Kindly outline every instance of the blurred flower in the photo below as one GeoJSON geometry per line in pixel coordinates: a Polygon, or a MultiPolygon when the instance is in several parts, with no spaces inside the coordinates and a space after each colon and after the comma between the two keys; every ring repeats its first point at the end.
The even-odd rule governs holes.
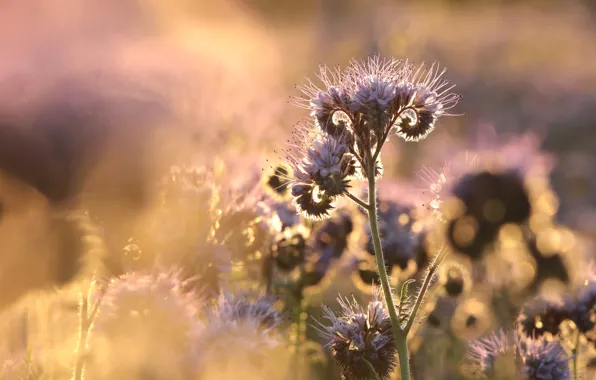
{"type": "Polygon", "coordinates": [[[145,274],[130,273],[112,280],[107,284],[98,314],[92,327],[91,340],[91,355],[88,370],[97,378],[137,378],[151,375],[154,379],[189,378],[195,369],[191,362],[190,337],[196,323],[199,302],[195,294],[188,291],[190,284],[180,278],[179,271],[145,274]]]}
{"type": "Polygon", "coordinates": [[[332,218],[326,221],[315,229],[308,240],[307,247],[308,247],[304,265],[298,281],[300,288],[319,286],[326,279],[328,284],[330,280],[330,272],[334,263],[341,258],[348,245],[349,238],[352,233],[353,227],[352,215],[346,212],[340,212],[332,218]]]}
{"type": "Polygon", "coordinates": [[[488,248],[494,243],[501,228],[507,224],[523,225],[530,224],[532,228],[536,228],[536,220],[544,221],[552,218],[553,213],[551,201],[552,192],[548,186],[548,176],[552,167],[550,158],[539,150],[538,138],[528,133],[502,143],[497,143],[457,156],[439,172],[425,167],[418,175],[430,188],[425,193],[427,200],[424,204],[440,221],[446,221],[446,236],[455,250],[474,259],[480,259],[488,248]]]}
{"type": "MultiPolygon", "coordinates": [[[[420,271],[427,265],[429,257],[424,246],[424,233],[420,224],[414,220],[413,209],[405,205],[395,201],[389,200],[381,200],[378,206],[379,227],[385,260],[389,266],[397,265],[402,271],[406,271],[412,264],[416,264],[416,271],[420,271]]],[[[365,227],[368,238],[366,251],[374,257],[374,249],[372,239],[370,236],[370,227],[368,222],[365,227]]]]}
{"type": "Polygon", "coordinates": [[[259,374],[264,375],[271,366],[280,365],[273,360],[278,351],[283,348],[278,329],[282,321],[282,317],[275,309],[273,303],[275,299],[271,297],[262,297],[255,294],[233,294],[224,290],[210,309],[208,309],[204,323],[196,325],[193,337],[193,352],[199,374],[207,378],[221,378],[223,374],[243,371],[247,374],[259,374]],[[233,348],[233,355],[229,350],[233,348]]]}
{"type": "Polygon", "coordinates": [[[290,169],[282,164],[274,168],[271,173],[267,173],[265,176],[265,182],[269,190],[271,190],[275,194],[281,197],[283,197],[287,194],[289,186],[290,180],[290,169]]]}
{"type": "Polygon", "coordinates": [[[249,295],[236,295],[226,291],[222,291],[217,299],[217,302],[209,317],[212,320],[217,320],[223,323],[230,323],[235,324],[247,321],[253,321],[261,330],[266,331],[278,328],[282,320],[282,318],[278,311],[274,309],[273,305],[276,299],[270,296],[260,297],[249,297],[249,295]]]}
{"type": "Polygon", "coordinates": [[[388,379],[396,365],[396,348],[391,329],[391,324],[388,312],[382,300],[381,292],[377,287],[373,294],[373,298],[365,311],[354,299],[337,298],[341,308],[340,314],[336,315],[329,307],[323,306],[324,318],[331,322],[331,326],[325,326],[320,321],[316,327],[319,333],[327,342],[327,346],[332,356],[341,369],[343,376],[347,379],[363,380],[375,378],[365,361],[370,363],[381,379],[388,379]]]}
{"type": "Polygon", "coordinates": [[[465,340],[470,340],[475,339],[489,331],[493,323],[493,317],[488,304],[482,300],[477,298],[468,298],[457,305],[450,322],[451,331],[460,339],[465,340]]]}
{"type": "Polygon", "coordinates": [[[569,368],[569,358],[560,343],[555,341],[550,342],[542,338],[522,337],[514,333],[507,333],[501,331],[486,338],[480,339],[471,343],[469,355],[478,367],[481,374],[487,377],[504,379],[509,377],[502,377],[506,373],[515,373],[520,378],[525,380],[538,379],[571,379],[569,368]]]}
{"type": "Polygon", "coordinates": [[[40,379],[44,377],[44,371],[40,364],[28,353],[19,353],[15,355],[8,355],[4,354],[0,356],[3,364],[0,367],[0,379],[4,380],[21,379],[40,379]]]}
{"type": "Polygon", "coordinates": [[[472,285],[472,279],[468,270],[461,265],[451,262],[444,262],[439,269],[439,284],[446,295],[450,297],[457,297],[464,293],[465,291],[470,289],[472,285]]]}
{"type": "Polygon", "coordinates": [[[479,371],[478,375],[482,375],[489,378],[504,378],[499,371],[509,373],[514,372],[515,378],[519,378],[521,374],[519,370],[521,365],[518,353],[518,337],[503,331],[499,331],[481,339],[471,342],[469,346],[469,356],[475,363],[479,371]]]}
{"type": "Polygon", "coordinates": [[[556,337],[560,331],[560,326],[562,322],[569,318],[569,314],[565,306],[565,300],[556,298],[550,299],[539,297],[530,302],[526,303],[522,309],[518,318],[518,323],[522,331],[526,336],[539,337],[546,333],[551,334],[556,337]]]}
{"type": "Polygon", "coordinates": [[[305,250],[307,249],[305,235],[299,231],[294,232],[283,236],[272,246],[274,260],[277,267],[284,272],[289,272],[291,271],[304,262],[305,256],[305,250]]]}

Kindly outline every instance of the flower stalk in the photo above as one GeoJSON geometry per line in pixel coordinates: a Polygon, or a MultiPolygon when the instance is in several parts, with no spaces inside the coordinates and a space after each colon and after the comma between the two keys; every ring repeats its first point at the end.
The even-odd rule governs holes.
{"type": "Polygon", "coordinates": [[[103,286],[100,290],[100,293],[90,309],[89,306],[89,301],[90,295],[96,281],[93,281],[90,286],[86,295],[81,293],[79,304],[79,332],[76,351],[77,355],[72,380],[84,380],[84,370],[87,358],[87,352],[90,329],[97,315],[103,293],[103,286]]]}
{"type": "MultiPolygon", "coordinates": [[[[434,64],[427,70],[424,65],[416,67],[404,61],[374,57],[363,62],[353,61],[346,70],[322,67],[318,76],[323,84],[322,89],[312,81],[300,88],[305,96],[297,99],[297,104],[310,110],[311,122],[295,131],[291,149],[285,152],[295,175],[290,187],[293,200],[299,212],[312,219],[327,218],[335,208],[335,199],[345,196],[367,211],[377,267],[383,295],[387,309],[382,330],[386,334],[371,348],[392,356],[397,352],[402,380],[410,380],[409,356],[407,342],[408,335],[438,267],[447,252],[441,251],[430,266],[423,284],[414,301],[396,305],[389,281],[378,223],[376,181],[382,174],[381,151],[391,131],[404,141],[415,142],[423,140],[434,130],[436,121],[441,117],[451,115],[448,111],[457,104],[460,96],[449,91],[454,87],[441,77],[446,72],[434,64]],[[368,181],[368,202],[363,200],[349,192],[350,184],[356,177],[368,181]]],[[[343,331],[350,325],[359,333],[368,333],[367,327],[352,321],[346,325],[338,324],[324,330],[323,335],[330,339],[331,350],[346,374],[357,374],[362,377],[372,374],[377,378],[387,378],[392,367],[368,358],[365,366],[361,366],[362,360],[355,361],[352,355],[367,355],[363,353],[345,353],[346,344],[352,344],[366,351],[366,342],[346,342],[342,337],[352,336],[356,331],[343,331]],[[339,330],[339,335],[328,332],[339,330]]],[[[406,284],[401,297],[408,300],[406,284]]],[[[386,358],[387,364],[393,365],[393,359],[386,358]]],[[[349,316],[353,312],[349,307],[345,311],[349,316]]],[[[336,317],[328,316],[332,322],[336,317]]]]}
{"type": "MultiPolygon", "coordinates": [[[[376,198],[376,181],[373,175],[368,177],[369,195],[369,202],[368,212],[369,220],[375,253],[376,264],[377,264],[381,285],[391,321],[393,334],[398,350],[402,380],[410,380],[409,372],[407,344],[400,344],[401,341],[405,341],[406,337],[401,329],[397,312],[386,268],[381,242],[378,225],[376,198]]],[[[370,160],[368,164],[369,173],[374,172],[374,161],[370,160]]]]}

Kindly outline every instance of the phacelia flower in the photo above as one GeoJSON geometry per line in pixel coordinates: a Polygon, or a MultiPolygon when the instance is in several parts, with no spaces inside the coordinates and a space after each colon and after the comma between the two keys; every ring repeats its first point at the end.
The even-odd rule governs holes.
{"type": "Polygon", "coordinates": [[[492,247],[502,227],[507,224],[526,225],[534,217],[550,218],[554,212],[547,201],[552,198],[552,193],[548,187],[548,175],[551,167],[549,157],[540,151],[538,141],[533,134],[525,134],[501,143],[471,151],[455,157],[451,163],[443,167],[439,172],[425,167],[418,175],[429,185],[427,200],[424,204],[442,221],[447,221],[446,238],[455,250],[474,259],[482,258],[487,249],[492,247]]]}
{"type": "MultiPolygon", "coordinates": [[[[390,200],[379,202],[378,212],[380,232],[385,259],[387,264],[392,266],[396,265],[404,272],[409,266],[415,262],[417,270],[424,268],[428,262],[429,257],[424,246],[424,234],[420,225],[415,223],[411,208],[403,204],[390,200]]],[[[374,245],[368,232],[367,252],[374,256],[374,245]]],[[[370,231],[370,226],[367,224],[365,228],[370,231]]]]}
{"type": "Polygon", "coordinates": [[[320,128],[335,136],[349,129],[358,138],[357,145],[364,148],[369,148],[380,142],[384,142],[389,132],[394,128],[398,136],[408,141],[417,141],[426,137],[432,130],[436,121],[440,116],[449,115],[447,111],[458,103],[459,96],[450,92],[453,87],[447,81],[442,79],[445,70],[440,70],[438,65],[433,64],[427,71],[424,65],[416,66],[400,60],[392,59],[384,59],[376,56],[364,61],[352,61],[347,69],[321,67],[318,77],[322,83],[321,88],[311,80],[301,88],[306,98],[299,98],[297,103],[311,110],[312,115],[320,128]],[[335,117],[335,113],[340,113],[348,117],[335,117]]]}
{"type": "Polygon", "coordinates": [[[225,374],[237,372],[263,375],[262,371],[271,370],[271,362],[278,349],[282,349],[282,341],[278,329],[283,317],[275,310],[273,303],[276,299],[246,293],[240,294],[233,294],[229,292],[222,292],[212,306],[208,309],[204,323],[198,324],[194,334],[193,347],[199,373],[208,378],[223,378],[225,374]],[[234,349],[233,355],[230,355],[230,349],[234,349]]]}
{"type": "Polygon", "coordinates": [[[300,154],[289,154],[295,177],[291,192],[298,209],[306,215],[318,219],[326,217],[334,207],[333,202],[336,197],[347,192],[351,175],[363,179],[382,175],[381,149],[391,131],[395,130],[398,136],[408,141],[418,141],[426,137],[434,128],[436,120],[457,104],[459,96],[449,92],[453,87],[441,78],[445,71],[433,65],[427,70],[422,66],[417,67],[402,61],[375,56],[363,62],[353,61],[347,69],[321,67],[319,75],[321,87],[311,80],[300,88],[304,96],[295,100],[297,104],[309,110],[314,123],[306,133],[300,129],[293,145],[306,148],[298,150],[300,154]]]}
{"type": "Polygon", "coordinates": [[[266,331],[279,327],[282,320],[282,316],[273,306],[276,298],[267,296],[259,297],[250,297],[247,295],[236,295],[222,290],[217,300],[216,306],[211,313],[210,318],[232,323],[242,323],[248,320],[254,321],[259,328],[266,331]]]}
{"type": "Polygon", "coordinates": [[[199,301],[195,295],[187,290],[189,286],[188,282],[181,279],[177,271],[149,274],[128,273],[107,283],[98,313],[93,325],[91,337],[92,359],[88,368],[97,378],[134,378],[143,377],[142,373],[150,373],[157,378],[187,378],[194,370],[191,360],[191,334],[194,328],[199,301]]]}
{"type": "Polygon", "coordinates": [[[474,361],[481,375],[489,378],[499,376],[515,374],[515,378],[526,380],[544,380],[557,379],[566,380],[571,379],[569,367],[569,358],[561,344],[556,341],[549,341],[543,338],[522,337],[514,333],[508,333],[501,331],[490,336],[470,343],[469,357],[474,361]]]}
{"type": "Polygon", "coordinates": [[[525,304],[518,317],[518,324],[522,332],[527,336],[536,337],[540,337],[546,333],[548,333],[554,336],[558,335],[560,331],[560,327],[561,323],[569,318],[569,313],[566,307],[566,300],[554,298],[550,299],[539,297],[525,304]]]}
{"type": "Polygon", "coordinates": [[[462,294],[465,290],[470,288],[472,284],[472,280],[469,271],[462,266],[454,263],[446,262],[448,263],[443,263],[439,269],[439,283],[446,295],[452,297],[457,297],[462,294]]]}
{"type": "Polygon", "coordinates": [[[288,192],[289,182],[289,177],[290,173],[288,168],[283,165],[279,165],[270,173],[266,176],[265,181],[269,189],[275,194],[282,197],[288,192]]]}
{"type": "Polygon", "coordinates": [[[373,299],[364,310],[354,299],[350,300],[343,298],[337,298],[342,309],[337,316],[328,306],[323,306],[324,318],[331,322],[331,326],[326,326],[319,321],[317,328],[321,337],[327,341],[326,346],[341,370],[343,375],[346,379],[363,380],[375,379],[365,360],[371,364],[381,379],[388,379],[396,365],[396,348],[391,329],[391,322],[385,304],[381,301],[382,297],[378,288],[373,293],[373,299]]]}
{"type": "Polygon", "coordinates": [[[447,111],[456,105],[460,96],[449,92],[455,86],[441,78],[447,69],[440,69],[438,65],[434,64],[426,71],[423,65],[419,67],[409,75],[405,81],[399,84],[396,90],[396,108],[399,116],[394,124],[397,135],[407,141],[418,141],[427,137],[434,129],[436,120],[443,115],[448,115],[447,111]]]}
{"type": "Polygon", "coordinates": [[[345,138],[341,136],[335,137],[316,129],[311,125],[302,125],[297,128],[294,138],[294,151],[288,150],[288,158],[292,167],[294,179],[291,188],[291,194],[299,211],[309,218],[318,219],[328,217],[330,211],[334,208],[333,203],[337,197],[345,193],[349,187],[350,177],[356,173],[356,163],[353,156],[350,152],[345,138]]]}
{"type": "Polygon", "coordinates": [[[276,265],[282,272],[290,272],[303,263],[305,259],[307,246],[306,237],[302,231],[294,231],[283,235],[283,236],[278,239],[272,248],[273,257],[276,265]]]}

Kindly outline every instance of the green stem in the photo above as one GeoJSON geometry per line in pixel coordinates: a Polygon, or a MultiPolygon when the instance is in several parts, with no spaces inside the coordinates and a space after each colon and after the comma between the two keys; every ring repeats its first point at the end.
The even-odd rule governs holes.
{"type": "Polygon", "coordinates": [[[401,380],[410,380],[410,376],[409,357],[407,342],[407,335],[402,335],[402,339],[398,340],[396,344],[397,348],[399,364],[400,366],[401,380]]]}
{"type": "Polygon", "coordinates": [[[424,299],[427,292],[430,286],[432,279],[436,273],[441,263],[446,256],[448,252],[448,250],[441,249],[433,261],[430,265],[425,278],[422,286],[420,290],[416,299],[415,304],[408,318],[408,322],[403,330],[406,336],[409,332],[413,324],[424,299]]]}
{"type": "Polygon", "coordinates": [[[392,329],[397,348],[400,365],[401,376],[401,380],[410,380],[408,351],[407,344],[407,335],[402,332],[400,324],[388,278],[379,232],[378,223],[375,181],[374,173],[375,161],[370,159],[368,163],[368,179],[369,191],[368,210],[369,220],[375,253],[376,261],[379,273],[379,277],[388,309],[392,325],[392,329]]]}
{"type": "Polygon", "coordinates": [[[353,201],[360,206],[366,210],[367,210],[371,207],[367,203],[358,197],[354,195],[349,192],[344,193],[353,201]]]}
{"type": "Polygon", "coordinates": [[[380,376],[377,373],[374,367],[368,360],[364,359],[363,359],[368,367],[371,373],[372,373],[375,380],[381,380],[380,376]]]}

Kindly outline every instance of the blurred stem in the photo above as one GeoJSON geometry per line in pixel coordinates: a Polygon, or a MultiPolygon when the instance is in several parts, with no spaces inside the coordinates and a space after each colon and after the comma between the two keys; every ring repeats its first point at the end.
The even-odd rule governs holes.
{"type": "Polygon", "coordinates": [[[270,295],[273,294],[273,290],[274,272],[275,268],[274,263],[273,251],[271,248],[269,254],[265,258],[264,268],[264,273],[266,280],[266,295],[270,295]]]}
{"type": "Polygon", "coordinates": [[[74,368],[73,380],[82,380],[86,356],[86,352],[88,334],[89,330],[88,321],[88,298],[81,293],[81,298],[79,304],[79,333],[76,353],[75,370],[74,368]]]}
{"type": "Polygon", "coordinates": [[[304,297],[302,285],[300,284],[294,295],[294,301],[295,301],[292,319],[295,327],[295,334],[294,357],[294,369],[293,373],[296,380],[300,380],[300,370],[302,366],[301,353],[301,348],[303,339],[302,324],[302,314],[304,310],[304,297]]]}
{"type": "Polygon", "coordinates": [[[368,367],[371,373],[372,373],[375,380],[381,380],[379,376],[374,368],[374,367],[368,360],[364,359],[363,359],[368,367]]]}
{"type": "Polygon", "coordinates": [[[380,280],[391,321],[393,333],[397,348],[400,365],[401,376],[401,380],[410,380],[409,364],[409,360],[407,342],[407,336],[401,328],[391,289],[389,283],[381,242],[378,225],[375,175],[375,160],[371,158],[373,157],[369,149],[368,173],[369,197],[368,203],[369,205],[368,210],[369,220],[375,253],[376,263],[378,268],[380,280]]]}
{"type": "Polygon", "coordinates": [[[574,345],[574,347],[572,351],[573,357],[573,378],[576,380],[578,379],[578,360],[579,352],[580,334],[579,330],[576,327],[576,335],[574,345]]]}
{"type": "Polygon", "coordinates": [[[87,351],[89,335],[89,332],[99,310],[99,306],[102,298],[105,293],[105,287],[101,287],[97,298],[93,304],[91,310],[89,310],[89,300],[92,290],[95,286],[95,280],[93,280],[90,285],[86,294],[81,293],[79,305],[79,333],[76,351],[76,355],[75,368],[72,380],[84,380],[84,369],[87,356],[87,351]]]}

